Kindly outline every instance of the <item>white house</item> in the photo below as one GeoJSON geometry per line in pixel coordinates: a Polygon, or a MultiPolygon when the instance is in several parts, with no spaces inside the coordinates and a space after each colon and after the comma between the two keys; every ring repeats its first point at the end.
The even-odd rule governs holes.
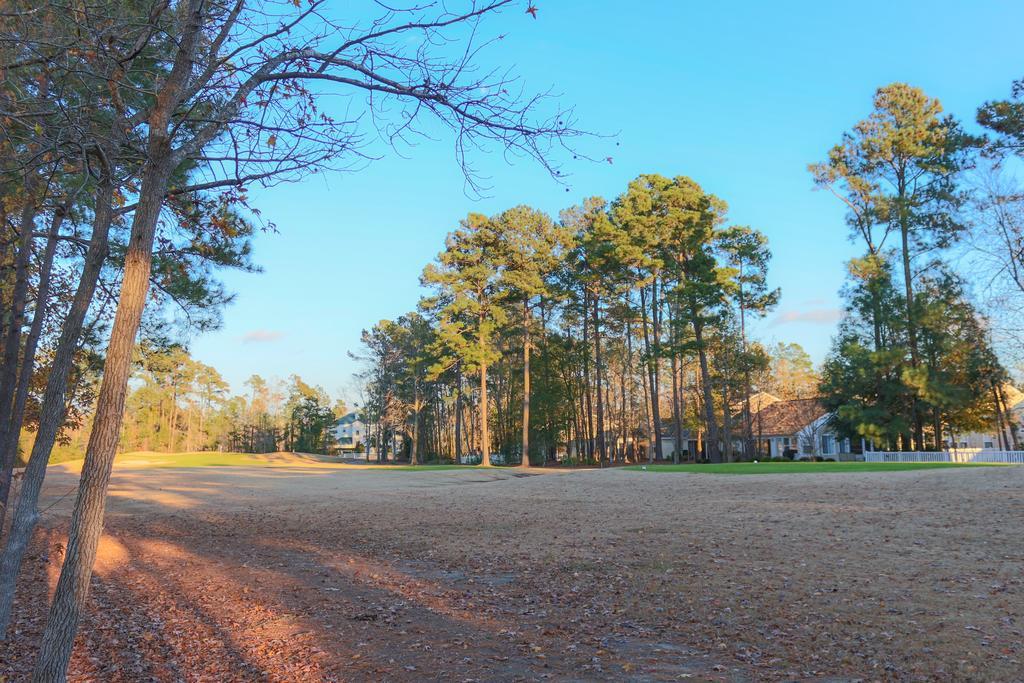
{"type": "Polygon", "coordinates": [[[350,412],[337,420],[333,427],[334,435],[341,450],[354,450],[361,445],[365,447],[366,441],[366,426],[357,412],[350,412]]]}

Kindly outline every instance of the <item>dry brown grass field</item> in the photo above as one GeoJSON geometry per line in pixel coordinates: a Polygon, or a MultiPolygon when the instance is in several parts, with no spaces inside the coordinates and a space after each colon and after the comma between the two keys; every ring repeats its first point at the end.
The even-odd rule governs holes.
{"type": "MultiPolygon", "coordinates": [[[[106,528],[91,594],[69,672],[70,681],[237,681],[790,680],[836,681],[879,680],[1015,681],[1024,673],[1024,467],[870,473],[731,476],[610,470],[523,474],[512,470],[384,471],[335,465],[304,457],[278,456],[242,467],[153,468],[153,457],[123,458],[114,470],[106,528]]],[[[74,498],[75,465],[52,466],[45,492],[43,527],[34,540],[19,596],[13,638],[0,646],[0,667],[15,681],[27,676],[62,556],[63,533],[74,498]]]]}

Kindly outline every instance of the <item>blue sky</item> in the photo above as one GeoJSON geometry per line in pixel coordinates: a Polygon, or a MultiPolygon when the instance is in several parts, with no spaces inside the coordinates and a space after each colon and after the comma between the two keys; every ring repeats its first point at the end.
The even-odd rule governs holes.
{"type": "Polygon", "coordinates": [[[911,82],[942,101],[948,111],[972,123],[975,109],[984,100],[1007,96],[1012,79],[1024,76],[1020,37],[1024,8],[1020,2],[689,2],[683,1],[537,0],[538,20],[512,10],[489,22],[490,31],[508,35],[487,57],[494,63],[513,66],[530,90],[556,89],[562,102],[575,107],[582,128],[618,136],[592,145],[595,156],[613,156],[612,165],[568,160],[569,193],[527,159],[508,164],[500,153],[472,158],[491,186],[485,198],[468,198],[448,137],[402,149],[400,156],[382,145],[373,150],[386,156],[358,173],[329,175],[253,193],[256,204],[278,231],[257,237],[254,256],[263,274],[227,274],[225,281],[238,298],[225,312],[223,329],[192,339],[193,356],[218,368],[237,392],[251,373],[280,378],[295,373],[336,395],[349,394],[361,329],[413,309],[420,294],[417,276],[442,246],[444,237],[468,211],[491,213],[524,202],[552,213],[594,194],[613,198],[638,174],[688,175],[729,203],[731,223],[754,225],[768,235],[774,255],[770,281],[783,290],[780,305],[756,330],[761,340],[798,342],[820,361],[835,329],[845,262],[853,254],[837,199],[813,189],[806,165],[823,157],[842,132],[869,112],[874,88],[895,81],[911,82]]]}

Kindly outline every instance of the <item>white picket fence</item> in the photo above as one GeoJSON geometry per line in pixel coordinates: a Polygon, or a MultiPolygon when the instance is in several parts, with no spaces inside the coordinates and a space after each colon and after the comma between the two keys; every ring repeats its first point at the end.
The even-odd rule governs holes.
{"type": "Polygon", "coordinates": [[[1004,451],[985,449],[958,449],[950,451],[868,451],[863,453],[865,462],[878,462],[901,463],[926,462],[979,463],[991,463],[1024,464],[1024,450],[1004,451]]]}
{"type": "MultiPolygon", "coordinates": [[[[473,454],[462,454],[460,458],[460,464],[469,465],[479,465],[482,459],[482,455],[478,453],[473,454]]],[[[501,453],[490,453],[489,455],[490,461],[492,465],[506,465],[506,456],[501,453]]]]}

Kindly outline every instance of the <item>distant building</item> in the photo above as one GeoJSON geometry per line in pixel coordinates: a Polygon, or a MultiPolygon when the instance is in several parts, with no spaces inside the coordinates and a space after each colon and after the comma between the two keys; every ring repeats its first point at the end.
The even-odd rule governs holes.
{"type": "Polygon", "coordinates": [[[1003,424],[1001,430],[999,425],[993,424],[990,431],[961,433],[955,435],[954,439],[944,438],[944,444],[947,449],[960,450],[964,449],[971,450],[1013,450],[1015,438],[1013,432],[1017,431],[1016,439],[1019,443],[1024,437],[1024,393],[1008,383],[1002,387],[1002,396],[1005,400],[1009,418],[1017,430],[1012,429],[1009,424],[1003,424]]]}
{"type": "Polygon", "coordinates": [[[830,413],[817,397],[804,399],[780,400],[765,403],[763,408],[752,415],[752,436],[757,445],[756,452],[772,457],[837,457],[851,452],[849,440],[838,436],[829,423],[830,413]]]}
{"type": "Polygon", "coordinates": [[[350,412],[337,420],[334,425],[333,430],[339,449],[343,451],[352,451],[361,448],[365,449],[366,441],[366,426],[357,412],[350,412]]]}

